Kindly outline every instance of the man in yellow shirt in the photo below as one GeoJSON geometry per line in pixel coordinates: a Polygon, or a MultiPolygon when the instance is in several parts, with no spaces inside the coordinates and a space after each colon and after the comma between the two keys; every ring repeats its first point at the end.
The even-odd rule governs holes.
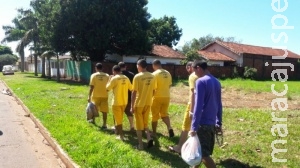
{"type": "Polygon", "coordinates": [[[184,116],[184,118],[182,126],[182,130],[178,144],[174,146],[169,146],[169,150],[173,152],[180,153],[181,153],[181,148],[184,143],[186,140],[189,132],[191,128],[191,120],[192,112],[194,108],[194,93],[195,83],[198,78],[198,77],[193,70],[193,66],[192,68],[193,62],[188,62],[186,65],[186,69],[189,74],[190,74],[189,77],[189,100],[184,116]]]}
{"type": "Polygon", "coordinates": [[[168,111],[170,100],[170,88],[172,84],[172,77],[168,71],[162,68],[161,63],[159,60],[155,59],[152,64],[154,71],[152,74],[155,76],[156,82],[156,89],[153,96],[153,100],[151,108],[152,116],[152,126],[153,136],[156,136],[156,130],[158,123],[158,121],[161,117],[162,121],[166,124],[169,134],[169,137],[174,137],[174,133],[170,123],[169,114],[168,116],[168,111]]]}
{"type": "Polygon", "coordinates": [[[104,129],[108,128],[107,127],[107,123],[108,103],[108,93],[106,89],[106,85],[108,81],[109,77],[110,76],[106,73],[102,72],[102,65],[101,63],[97,63],[95,67],[96,72],[91,75],[90,80],[90,88],[88,98],[88,102],[93,102],[96,106],[99,112],[101,112],[103,116],[103,124],[101,128],[104,129]]]}
{"type": "Polygon", "coordinates": [[[112,90],[113,92],[112,109],[115,121],[115,127],[119,135],[118,139],[122,140],[123,142],[124,138],[122,124],[124,110],[128,102],[128,90],[132,90],[132,86],[128,77],[127,77],[121,73],[121,69],[118,65],[114,65],[116,66],[113,66],[113,77],[109,79],[109,81],[106,86],[107,91],[112,90]]]}
{"type": "Polygon", "coordinates": [[[150,108],[152,103],[152,99],[153,93],[155,89],[155,80],[154,75],[153,75],[149,72],[146,70],[147,66],[147,62],[143,59],[142,59],[137,62],[137,64],[138,74],[136,74],[133,80],[133,89],[131,99],[131,110],[134,115],[136,123],[136,131],[138,139],[138,144],[137,149],[139,150],[143,150],[142,131],[144,130],[147,136],[147,140],[148,142],[147,147],[149,148],[153,146],[153,139],[151,139],[150,133],[148,128],[148,124],[150,108]]]}
{"type": "MultiPolygon", "coordinates": [[[[128,91],[128,101],[127,105],[125,109],[125,113],[128,119],[130,126],[130,131],[135,132],[133,117],[133,115],[130,110],[131,106],[131,93],[132,92],[128,91]]],[[[119,62],[118,65],[121,69],[121,73],[129,78],[130,82],[132,83],[134,77],[134,73],[131,72],[127,70],[127,67],[125,63],[123,62],[119,62]]]]}

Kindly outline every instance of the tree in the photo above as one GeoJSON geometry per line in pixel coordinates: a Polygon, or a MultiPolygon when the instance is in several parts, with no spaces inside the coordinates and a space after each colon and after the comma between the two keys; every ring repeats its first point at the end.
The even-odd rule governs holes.
{"type": "Polygon", "coordinates": [[[13,53],[10,47],[5,46],[1,46],[0,44],[0,55],[2,55],[7,54],[12,55],[13,53]]]}
{"type": "Polygon", "coordinates": [[[0,67],[2,67],[4,65],[13,65],[17,62],[18,58],[16,55],[8,54],[2,54],[4,55],[0,55],[0,67]]]}
{"type": "Polygon", "coordinates": [[[162,45],[166,45],[170,47],[175,46],[176,46],[182,34],[182,29],[180,29],[176,23],[176,18],[172,16],[172,17],[165,16],[159,19],[151,19],[150,22],[150,27],[148,31],[148,35],[150,39],[151,43],[156,44],[162,45]]]}
{"type": "Polygon", "coordinates": [[[187,59],[185,59],[180,62],[183,66],[184,65],[189,61],[192,61],[201,59],[201,57],[197,52],[197,50],[190,50],[185,54],[186,58],[187,59]]]}
{"type": "Polygon", "coordinates": [[[42,53],[49,51],[51,51],[52,53],[53,48],[51,45],[51,41],[53,37],[54,33],[55,16],[56,16],[60,9],[60,7],[59,0],[32,0],[30,4],[33,9],[35,17],[37,18],[38,25],[37,30],[38,28],[39,44],[40,44],[38,50],[39,55],[41,55],[42,61],[42,74],[41,78],[46,76],[45,71],[45,63],[46,57],[42,56],[41,52],[42,53]]]}
{"type": "Polygon", "coordinates": [[[110,52],[122,54],[139,53],[144,53],[151,50],[151,45],[146,34],[148,29],[148,20],[150,16],[147,12],[147,0],[138,0],[140,1],[132,0],[116,0],[112,1],[102,0],[60,0],[61,9],[60,12],[56,17],[57,22],[55,25],[53,44],[55,51],[59,53],[71,52],[74,59],[77,60],[79,54],[87,54],[92,61],[103,61],[106,53],[110,52]]]}
{"type": "MultiPolygon", "coordinates": [[[[1,43],[8,42],[19,41],[23,37],[26,32],[26,28],[25,27],[20,21],[20,15],[17,16],[19,17],[17,17],[12,20],[13,26],[7,25],[8,26],[3,26],[2,29],[3,29],[5,33],[5,37],[6,38],[2,39],[1,43]]],[[[18,53],[19,53],[21,60],[21,72],[24,72],[24,62],[25,58],[24,51],[24,47],[22,48],[20,48],[18,53]]]]}

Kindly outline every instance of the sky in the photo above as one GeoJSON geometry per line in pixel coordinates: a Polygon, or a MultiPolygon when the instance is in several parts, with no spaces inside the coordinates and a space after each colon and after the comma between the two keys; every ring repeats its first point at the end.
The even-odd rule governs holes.
{"type": "MultiPolygon", "coordinates": [[[[300,55],[300,9],[300,0],[253,0],[249,1],[227,0],[217,0],[213,1],[207,0],[148,0],[147,11],[151,14],[151,18],[155,18],[157,19],[164,16],[175,16],[178,27],[182,29],[183,34],[179,42],[175,48],[179,48],[194,38],[198,39],[209,34],[215,36],[232,37],[244,44],[277,48],[285,48],[300,55]]],[[[4,39],[4,32],[1,27],[4,25],[10,25],[12,20],[17,14],[16,8],[29,8],[30,0],[0,0],[0,4],[5,4],[0,6],[0,40],[4,39]]],[[[14,51],[17,43],[6,43],[14,51]]],[[[27,56],[29,51],[24,51],[27,56]]]]}

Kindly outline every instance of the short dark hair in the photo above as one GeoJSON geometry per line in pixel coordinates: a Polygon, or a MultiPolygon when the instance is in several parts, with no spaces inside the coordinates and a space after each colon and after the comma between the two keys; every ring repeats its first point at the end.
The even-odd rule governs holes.
{"type": "Polygon", "coordinates": [[[192,67],[193,63],[192,61],[188,61],[186,65],[186,69],[188,67],[192,67]]]}
{"type": "Polygon", "coordinates": [[[195,60],[193,63],[193,68],[200,67],[204,70],[208,69],[207,68],[207,62],[203,60],[195,60]]]}
{"type": "Polygon", "coordinates": [[[160,67],[161,63],[160,60],[156,59],[151,63],[154,65],[159,65],[160,67]]]}
{"type": "Polygon", "coordinates": [[[126,66],[127,65],[123,62],[119,62],[118,65],[120,68],[125,68],[126,66]]]}
{"type": "Polygon", "coordinates": [[[114,65],[112,69],[112,70],[116,72],[120,72],[121,70],[120,66],[116,65],[114,65]]]}
{"type": "Polygon", "coordinates": [[[103,69],[102,68],[102,63],[96,63],[95,67],[99,70],[103,69]]]}
{"type": "Polygon", "coordinates": [[[147,63],[145,59],[141,59],[137,61],[137,65],[139,65],[143,68],[146,68],[147,67],[147,63]]]}

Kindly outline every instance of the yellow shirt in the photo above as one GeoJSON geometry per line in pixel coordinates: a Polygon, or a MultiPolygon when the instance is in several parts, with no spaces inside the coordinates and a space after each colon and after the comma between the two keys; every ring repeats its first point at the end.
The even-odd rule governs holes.
{"type": "Polygon", "coordinates": [[[153,91],[155,90],[155,80],[154,75],[153,75],[149,72],[141,72],[136,75],[135,76],[133,80],[133,90],[136,91],[137,91],[136,98],[135,102],[134,107],[143,107],[147,105],[151,106],[152,102],[153,91]]]}
{"type": "Polygon", "coordinates": [[[109,75],[103,72],[97,72],[93,74],[92,73],[90,80],[90,85],[93,86],[94,86],[94,91],[93,89],[92,97],[97,97],[106,98],[108,97],[108,93],[106,89],[106,85],[108,81],[109,77],[109,75]]]}
{"type": "Polygon", "coordinates": [[[170,97],[170,87],[172,84],[172,77],[168,71],[163,69],[158,69],[152,73],[155,77],[156,81],[156,89],[154,93],[154,97],[170,97]]]}
{"type": "Polygon", "coordinates": [[[118,106],[127,105],[128,101],[128,90],[132,90],[132,86],[130,81],[129,78],[122,74],[118,74],[113,77],[112,78],[108,84],[107,82],[106,89],[109,90],[113,90],[113,96],[112,105],[118,106]]]}
{"type": "Polygon", "coordinates": [[[191,89],[195,89],[195,83],[198,78],[198,77],[195,73],[195,72],[191,73],[189,76],[189,81],[188,79],[189,83],[189,94],[190,92],[189,97],[189,103],[191,103],[191,99],[192,95],[193,94],[195,93],[192,93],[191,89]]]}

